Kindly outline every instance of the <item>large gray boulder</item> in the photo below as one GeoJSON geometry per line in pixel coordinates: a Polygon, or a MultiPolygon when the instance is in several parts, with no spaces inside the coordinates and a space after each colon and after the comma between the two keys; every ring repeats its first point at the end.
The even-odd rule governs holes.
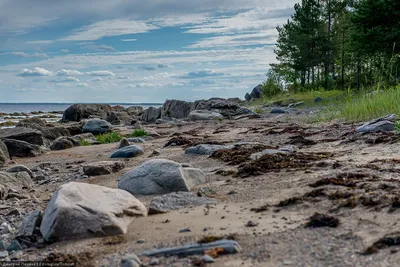
{"type": "Polygon", "coordinates": [[[108,113],[113,111],[110,105],[106,104],[74,104],[64,111],[62,122],[69,122],[71,121],[78,122],[84,119],[87,119],[92,116],[99,118],[106,119],[108,113]]]}
{"type": "Polygon", "coordinates": [[[187,148],[185,151],[185,154],[194,155],[210,155],[219,150],[224,149],[230,149],[234,147],[234,146],[219,145],[205,144],[200,144],[195,146],[187,148]]]}
{"type": "Polygon", "coordinates": [[[390,115],[373,120],[366,123],[356,129],[357,132],[362,133],[382,132],[393,131],[395,130],[395,126],[394,121],[398,117],[394,114],[390,115]]]}
{"type": "Polygon", "coordinates": [[[122,111],[116,112],[118,111],[114,111],[107,114],[106,120],[113,125],[119,125],[124,123],[130,121],[131,117],[126,111],[122,111]]]}
{"type": "Polygon", "coordinates": [[[35,157],[41,154],[41,150],[39,146],[31,144],[27,142],[18,140],[10,139],[3,139],[4,144],[7,146],[8,152],[11,158],[12,157],[35,157]]]}
{"type": "Polygon", "coordinates": [[[31,144],[40,146],[44,144],[45,143],[44,138],[41,132],[35,129],[28,128],[22,127],[14,127],[16,128],[0,129],[0,139],[12,139],[17,140],[24,141],[31,144]]]}
{"type": "Polygon", "coordinates": [[[100,162],[96,162],[90,163],[83,165],[83,171],[85,175],[92,176],[105,175],[117,172],[121,170],[126,166],[123,162],[115,161],[102,161],[100,162]]]}
{"type": "Polygon", "coordinates": [[[169,117],[173,118],[178,119],[186,118],[189,114],[193,108],[193,103],[180,100],[167,100],[164,104],[162,108],[162,117],[169,117]]]}
{"type": "Polygon", "coordinates": [[[199,197],[194,194],[190,192],[175,192],[166,195],[158,196],[152,199],[150,205],[149,210],[149,214],[154,214],[165,213],[173,210],[177,210],[189,207],[205,205],[216,204],[218,202],[214,199],[199,197]]]}
{"type": "Polygon", "coordinates": [[[161,108],[149,107],[148,109],[144,110],[142,115],[141,117],[141,121],[148,123],[154,123],[157,119],[161,118],[161,108]]]}
{"type": "Polygon", "coordinates": [[[190,113],[187,119],[191,121],[213,120],[222,120],[224,117],[219,113],[206,110],[195,110],[191,112],[190,113]]]}
{"type": "Polygon", "coordinates": [[[111,236],[127,233],[127,228],[136,217],[141,216],[147,216],[147,211],[144,205],[129,193],[123,190],[109,188],[91,184],[71,182],[63,185],[55,192],[47,206],[40,228],[43,237],[47,242],[99,236],[111,236]]]}
{"type": "Polygon", "coordinates": [[[0,172],[0,184],[3,188],[2,187],[3,194],[0,194],[0,199],[3,199],[7,197],[7,193],[10,189],[14,190],[18,192],[22,190],[22,188],[31,188],[32,186],[32,181],[29,175],[25,173],[26,175],[22,173],[14,173],[0,172]]]}
{"type": "Polygon", "coordinates": [[[91,119],[87,121],[83,127],[83,133],[101,134],[106,133],[111,131],[112,127],[112,125],[108,122],[104,120],[100,119],[91,119]]]}
{"type": "Polygon", "coordinates": [[[29,168],[23,165],[16,165],[11,167],[6,170],[7,173],[14,173],[25,172],[29,174],[29,175],[32,179],[34,178],[34,174],[33,173],[29,168]]]}
{"type": "Polygon", "coordinates": [[[137,116],[141,115],[143,111],[143,107],[141,106],[132,106],[127,108],[126,107],[126,112],[131,116],[137,116]]]}
{"type": "Polygon", "coordinates": [[[215,112],[219,113],[224,116],[224,117],[229,118],[240,115],[247,114],[253,114],[254,112],[248,109],[240,107],[238,104],[225,99],[219,98],[211,98],[213,99],[205,100],[201,100],[194,102],[193,106],[194,106],[193,110],[206,110],[215,112]]]}
{"type": "Polygon", "coordinates": [[[135,145],[129,145],[115,151],[110,157],[111,158],[131,158],[144,154],[144,150],[140,147],[135,145]]]}
{"type": "Polygon", "coordinates": [[[50,140],[54,140],[59,137],[64,136],[70,136],[70,133],[65,127],[49,123],[37,117],[32,117],[20,121],[16,126],[17,127],[23,127],[28,128],[35,129],[41,132],[44,138],[46,138],[50,140]]]}
{"type": "Polygon", "coordinates": [[[0,166],[6,163],[10,160],[9,153],[7,147],[4,142],[0,140],[0,166]]]}
{"type": "Polygon", "coordinates": [[[154,159],[146,162],[122,176],[118,184],[118,188],[125,190],[134,195],[143,195],[164,194],[181,191],[188,192],[194,186],[205,183],[205,175],[203,171],[195,168],[185,167],[181,164],[169,160],[161,159],[154,159]]]}
{"type": "Polygon", "coordinates": [[[59,137],[51,144],[50,149],[53,150],[63,150],[75,147],[80,145],[80,142],[77,140],[71,137],[59,137]]]}
{"type": "Polygon", "coordinates": [[[245,99],[248,101],[252,101],[254,99],[258,99],[262,97],[262,86],[261,84],[259,85],[253,89],[251,93],[249,95],[248,92],[245,96],[245,99]]]}

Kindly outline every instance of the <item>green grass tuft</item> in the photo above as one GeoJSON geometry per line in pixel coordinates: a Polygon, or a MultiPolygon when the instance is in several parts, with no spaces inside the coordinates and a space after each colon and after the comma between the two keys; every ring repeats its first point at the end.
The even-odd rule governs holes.
{"type": "Polygon", "coordinates": [[[142,129],[137,129],[135,130],[131,133],[132,138],[133,137],[139,137],[148,136],[148,134],[146,130],[142,129]]]}
{"type": "Polygon", "coordinates": [[[119,133],[115,132],[109,132],[111,133],[107,133],[100,135],[96,136],[96,140],[102,143],[102,144],[106,144],[118,142],[122,139],[122,137],[119,133]]]}
{"type": "Polygon", "coordinates": [[[398,133],[396,134],[400,134],[400,121],[397,121],[395,124],[395,131],[398,133]]]}
{"type": "Polygon", "coordinates": [[[92,144],[85,140],[80,140],[79,144],[80,142],[80,146],[89,146],[92,144]]]}

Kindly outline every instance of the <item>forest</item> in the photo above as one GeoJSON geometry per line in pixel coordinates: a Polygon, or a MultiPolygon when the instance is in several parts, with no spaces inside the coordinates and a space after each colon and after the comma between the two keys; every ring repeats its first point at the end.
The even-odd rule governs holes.
{"type": "Polygon", "coordinates": [[[279,36],[277,40],[275,52],[278,63],[271,64],[265,85],[273,84],[277,87],[289,89],[297,92],[317,89],[334,90],[363,89],[372,87],[387,88],[400,84],[400,0],[304,0],[294,6],[294,13],[283,26],[277,27],[279,36]]]}

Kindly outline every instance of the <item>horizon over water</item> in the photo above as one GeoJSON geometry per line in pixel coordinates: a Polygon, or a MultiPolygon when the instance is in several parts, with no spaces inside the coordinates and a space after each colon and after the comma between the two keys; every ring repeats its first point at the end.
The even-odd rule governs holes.
{"type": "Polygon", "coordinates": [[[112,106],[119,105],[124,107],[135,106],[141,106],[145,109],[149,107],[159,107],[163,105],[162,103],[0,103],[0,113],[12,113],[17,112],[21,113],[21,112],[25,113],[41,111],[43,112],[60,111],[64,111],[70,106],[74,104],[108,104],[112,106]]]}

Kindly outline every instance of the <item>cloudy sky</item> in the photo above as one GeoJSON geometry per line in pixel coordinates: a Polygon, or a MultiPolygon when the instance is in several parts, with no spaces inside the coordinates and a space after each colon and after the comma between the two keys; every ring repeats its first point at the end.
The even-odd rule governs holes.
{"type": "Polygon", "coordinates": [[[213,97],[242,97],[264,79],[270,63],[275,61],[273,50],[277,35],[275,27],[285,22],[292,13],[295,0],[107,0],[0,0],[0,102],[121,102],[125,103],[162,102],[166,99],[177,99],[192,100],[213,97]]]}

